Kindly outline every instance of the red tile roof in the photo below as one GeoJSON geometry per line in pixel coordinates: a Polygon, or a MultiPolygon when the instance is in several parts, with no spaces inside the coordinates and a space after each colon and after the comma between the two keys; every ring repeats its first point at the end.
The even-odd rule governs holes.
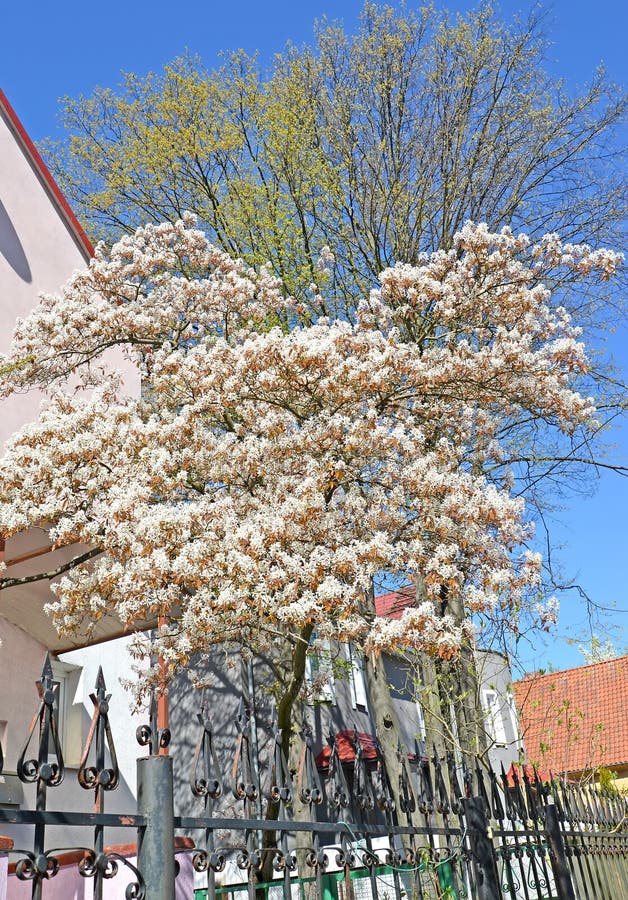
{"type": "Polygon", "coordinates": [[[415,585],[407,585],[396,591],[391,592],[375,597],[376,616],[397,619],[401,617],[403,610],[414,603],[416,598],[415,585]]]}
{"type": "Polygon", "coordinates": [[[513,684],[528,760],[556,774],[580,772],[595,769],[601,766],[612,768],[628,764],[628,655],[615,659],[543,675],[532,674],[513,684]]]}

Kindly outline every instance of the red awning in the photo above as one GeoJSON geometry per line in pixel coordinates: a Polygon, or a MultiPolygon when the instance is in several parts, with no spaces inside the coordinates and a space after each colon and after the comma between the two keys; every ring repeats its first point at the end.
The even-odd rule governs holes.
{"type": "MultiPolygon", "coordinates": [[[[343,730],[336,733],[334,737],[338,751],[339,759],[344,763],[352,763],[355,759],[354,740],[355,732],[347,730],[343,730]]],[[[379,756],[376,738],[372,735],[365,733],[358,732],[357,736],[363,751],[363,758],[368,761],[376,761],[379,756]]],[[[328,743],[319,753],[316,758],[316,764],[319,769],[328,769],[331,752],[331,747],[328,743]]]]}

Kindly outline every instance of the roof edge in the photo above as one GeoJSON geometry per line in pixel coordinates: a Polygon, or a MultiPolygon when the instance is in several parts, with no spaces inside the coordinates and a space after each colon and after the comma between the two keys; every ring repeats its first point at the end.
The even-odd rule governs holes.
{"type": "Polygon", "coordinates": [[[586,775],[590,773],[599,771],[601,769],[607,769],[609,770],[620,769],[628,767],[628,761],[623,760],[619,762],[607,761],[602,761],[598,764],[588,766],[584,768],[580,768],[568,769],[563,772],[556,773],[559,777],[563,775],[570,776],[577,776],[586,775]]]}
{"type": "Polygon", "coordinates": [[[607,660],[602,660],[564,669],[540,673],[536,671],[525,673],[523,677],[514,682],[512,686],[524,685],[567,674],[572,672],[604,666],[611,664],[617,664],[624,660],[628,660],[628,654],[624,654],[607,660]]]}
{"type": "Polygon", "coordinates": [[[0,108],[6,114],[10,127],[32,166],[50,197],[84,257],[87,263],[94,254],[94,247],[79,222],[41,156],[2,89],[0,89],[0,108]]]}

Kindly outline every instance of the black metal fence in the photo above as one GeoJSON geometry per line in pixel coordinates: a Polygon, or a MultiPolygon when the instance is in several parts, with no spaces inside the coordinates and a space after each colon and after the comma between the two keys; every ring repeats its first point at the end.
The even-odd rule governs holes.
{"type": "Polygon", "coordinates": [[[36,786],[35,810],[0,808],[0,823],[32,826],[32,849],[13,849],[9,884],[29,884],[32,899],[52,898],[65,853],[74,849],[76,878],[92,880],[95,900],[106,900],[108,886],[125,875],[125,897],[137,900],[259,900],[497,900],[619,900],[628,896],[628,801],[621,793],[593,786],[541,779],[536,771],[526,768],[497,773],[475,763],[473,772],[452,755],[410,756],[400,746],[393,768],[379,751],[367,754],[356,731],[350,760],[344,759],[332,735],[324,772],[317,765],[312,734],[305,731],[298,765],[291,771],[283,752],[280,732],[274,728],[262,762],[253,739],[255,722],[242,704],[232,757],[227,761],[216,752],[211,724],[203,711],[198,716],[199,739],[190,767],[190,791],[204,806],[199,816],[174,815],[172,758],[163,754],[171,739],[167,731],[158,732],[154,709],[150,724],[137,730],[137,739],[150,753],[138,762],[138,806],[124,815],[105,812],[104,797],[119,786],[119,771],[109,719],[109,698],[101,671],[92,695],[93,717],[77,774],[79,785],[94,796],[93,812],[62,812],[49,809],[49,798],[64,778],[63,750],[57,728],[56,691],[48,659],[38,685],[39,703],[26,746],[16,763],[17,777],[36,786]],[[181,848],[206,886],[180,888],[174,852],[175,835],[195,833],[196,840],[181,848]],[[46,844],[50,826],[81,825],[86,836],[84,847],[54,849],[46,844]],[[105,833],[113,827],[126,828],[137,843],[137,858],[106,846],[105,833]],[[226,816],[224,799],[232,798],[226,816]]]}

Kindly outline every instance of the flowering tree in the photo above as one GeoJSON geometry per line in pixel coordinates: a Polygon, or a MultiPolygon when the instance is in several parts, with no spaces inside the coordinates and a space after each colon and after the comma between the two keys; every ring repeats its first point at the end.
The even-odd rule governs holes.
{"type": "MultiPolygon", "coordinates": [[[[215,644],[232,641],[254,648],[289,647],[291,676],[282,687],[278,722],[285,725],[303,681],[305,655],[312,632],[358,642],[368,650],[408,647],[450,658],[471,635],[470,614],[490,617],[496,606],[516,610],[539,582],[540,558],[525,548],[531,534],[522,499],[512,494],[504,423],[524,418],[561,431],[593,427],[594,403],[576,389],[588,366],[578,330],[562,308],[552,310],[542,279],[562,266],[594,279],[611,277],[618,255],[560,243],[554,234],[533,246],[526,237],[467,223],[449,249],[383,271],[379,287],[358,305],[355,320],[302,322],[299,307],[269,270],[254,271],[211,246],[188,215],[177,223],[143,227],[108,251],[101,245],[86,270],[76,273],[58,296],[45,296],[30,317],[18,323],[10,356],[1,361],[5,394],[37,385],[51,394],[39,420],[14,436],[0,464],[0,530],[5,537],[33,526],[47,527],[54,546],[86,545],[54,583],[52,613],[59,628],[69,632],[112,611],[130,628],[140,619],[160,617],[164,623],[152,636],[137,637],[137,654],[159,653],[170,675],[215,644]],[[375,618],[367,597],[373,576],[403,573],[423,579],[426,597],[393,621],[375,618]],[[140,398],[123,397],[119,381],[99,364],[107,350],[117,344],[141,365],[145,386],[140,398]],[[440,614],[443,590],[466,610],[467,619],[440,614]],[[85,390],[67,391],[67,380],[78,375],[85,390]]],[[[138,690],[157,681],[158,670],[148,669],[138,690]]],[[[4,576],[0,590],[17,582],[4,576]]]]}

